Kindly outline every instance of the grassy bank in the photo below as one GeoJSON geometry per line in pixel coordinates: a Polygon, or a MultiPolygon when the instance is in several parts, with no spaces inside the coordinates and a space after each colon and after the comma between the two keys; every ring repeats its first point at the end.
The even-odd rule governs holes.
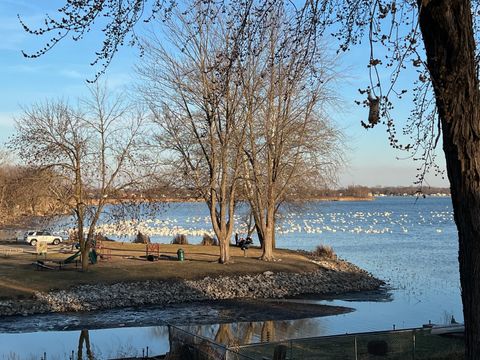
{"type": "MultiPolygon", "coordinates": [[[[146,261],[145,245],[128,243],[106,242],[105,249],[101,250],[105,256],[105,260],[101,260],[96,264],[90,266],[88,272],[81,272],[75,264],[70,264],[61,270],[39,270],[32,264],[38,259],[45,260],[45,256],[38,256],[33,253],[34,248],[27,245],[7,244],[9,248],[13,248],[23,252],[0,256],[0,299],[26,298],[31,297],[35,291],[45,292],[51,290],[66,289],[83,284],[105,284],[121,282],[131,282],[149,280],[170,280],[187,279],[192,280],[221,275],[228,276],[262,273],[266,271],[279,272],[301,272],[317,270],[319,266],[313,263],[305,256],[289,250],[276,250],[277,261],[271,262],[260,261],[261,250],[257,248],[252,248],[247,251],[245,258],[242,250],[236,247],[231,247],[232,263],[224,265],[218,263],[218,247],[195,245],[181,245],[160,244],[159,250],[162,257],[157,261],[146,261]],[[179,248],[183,249],[185,253],[185,262],[180,262],[174,259],[179,248]]],[[[46,261],[67,259],[73,252],[69,246],[58,247],[49,246],[46,261]]],[[[328,260],[332,268],[337,267],[337,261],[328,260]]]]}

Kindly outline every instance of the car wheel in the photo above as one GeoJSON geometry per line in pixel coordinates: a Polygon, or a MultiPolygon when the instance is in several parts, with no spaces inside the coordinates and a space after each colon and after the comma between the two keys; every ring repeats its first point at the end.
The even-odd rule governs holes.
{"type": "Polygon", "coordinates": [[[53,245],[57,245],[61,242],[60,241],[58,238],[53,240],[53,245]]]}
{"type": "Polygon", "coordinates": [[[30,242],[31,247],[32,246],[35,246],[37,244],[37,240],[36,239],[32,239],[30,242]]]}

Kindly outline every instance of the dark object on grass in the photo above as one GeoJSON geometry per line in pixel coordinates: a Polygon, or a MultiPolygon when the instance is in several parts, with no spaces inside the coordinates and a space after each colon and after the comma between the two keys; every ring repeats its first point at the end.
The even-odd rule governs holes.
{"type": "Polygon", "coordinates": [[[211,235],[205,234],[204,234],[202,240],[201,245],[206,246],[218,246],[218,240],[214,237],[209,236],[211,235]]]}
{"type": "Polygon", "coordinates": [[[171,243],[171,244],[184,245],[188,245],[188,240],[186,235],[184,234],[177,234],[173,239],[171,243]]]}
{"type": "Polygon", "coordinates": [[[45,270],[43,269],[52,270],[58,270],[61,268],[58,266],[52,266],[46,265],[43,261],[39,260],[32,264],[35,265],[37,270],[45,270]]]}
{"type": "Polygon", "coordinates": [[[147,255],[146,260],[147,258],[147,261],[153,262],[155,260],[155,256],[153,255],[147,255]]]}
{"type": "Polygon", "coordinates": [[[368,353],[372,355],[382,356],[387,354],[388,352],[388,345],[386,341],[382,340],[370,340],[367,345],[368,353]]]}

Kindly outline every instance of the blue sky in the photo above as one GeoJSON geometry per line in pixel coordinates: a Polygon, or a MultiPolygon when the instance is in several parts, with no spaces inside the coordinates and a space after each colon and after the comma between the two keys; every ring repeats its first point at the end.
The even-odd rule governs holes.
{"type": "MultiPolygon", "coordinates": [[[[62,6],[63,0],[47,1],[13,0],[0,0],[0,80],[0,143],[4,143],[14,131],[14,118],[22,113],[22,108],[47,99],[65,99],[74,100],[86,92],[85,79],[92,79],[97,69],[89,65],[94,59],[94,53],[100,47],[101,33],[96,29],[80,42],[75,42],[70,39],[66,39],[45,55],[36,59],[25,59],[20,51],[34,52],[45,44],[42,39],[24,32],[17,18],[19,13],[27,24],[38,24],[48,12],[53,13],[57,7],[62,6]]],[[[366,65],[369,59],[369,50],[360,45],[342,56],[339,68],[344,69],[344,80],[339,81],[338,92],[342,97],[342,110],[333,112],[331,117],[346,132],[347,164],[339,177],[341,186],[356,185],[413,185],[418,164],[410,160],[396,160],[407,155],[393,150],[389,146],[385,127],[379,126],[367,131],[360,126],[360,120],[365,120],[367,116],[367,109],[356,105],[353,101],[361,99],[357,89],[368,86],[368,74],[366,65]]],[[[126,47],[117,54],[105,75],[110,88],[127,87],[135,81],[133,66],[138,61],[138,50],[126,47]]],[[[396,103],[395,118],[402,120],[408,116],[409,104],[406,100],[396,103]]],[[[430,186],[448,186],[448,181],[432,175],[426,179],[430,186]]],[[[439,163],[444,168],[443,154],[439,148],[439,163]]],[[[406,81],[410,80],[414,75],[406,73],[406,81]]]]}

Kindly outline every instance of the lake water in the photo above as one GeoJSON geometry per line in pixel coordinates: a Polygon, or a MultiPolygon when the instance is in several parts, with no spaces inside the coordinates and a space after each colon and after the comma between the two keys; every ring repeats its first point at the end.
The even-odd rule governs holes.
{"type": "MultiPolygon", "coordinates": [[[[270,334],[268,340],[369,331],[417,327],[429,322],[446,323],[453,315],[457,321],[463,321],[458,270],[458,238],[453,218],[450,198],[435,198],[417,199],[410,197],[385,197],[369,202],[313,202],[284,209],[277,236],[277,247],[310,250],[321,244],[331,245],[339,256],[358,265],[387,282],[392,289],[386,294],[377,294],[361,299],[351,296],[330,300],[304,299],[300,300],[356,308],[354,312],[341,315],[292,321],[241,323],[218,326],[212,321],[207,325],[184,324],[190,319],[215,318],[215,308],[187,306],[171,310],[152,308],[146,313],[132,309],[89,315],[78,314],[48,315],[16,319],[13,326],[0,323],[0,359],[16,359],[10,354],[20,354],[22,359],[47,352],[50,358],[66,358],[78,345],[80,329],[87,328],[93,317],[107,319],[89,333],[91,343],[95,345],[97,353],[106,357],[121,354],[141,355],[149,347],[150,353],[163,353],[168,350],[168,332],[164,321],[186,327],[190,331],[212,338],[218,338],[220,333],[235,334],[237,342],[256,342],[265,340],[265,334],[270,334]]],[[[203,233],[209,232],[207,208],[203,203],[176,203],[164,207],[157,219],[103,225],[105,232],[124,241],[131,240],[137,230],[148,233],[153,241],[169,242],[175,233],[186,233],[191,243],[199,242],[203,233]]],[[[238,215],[237,230],[242,234],[242,216],[238,215]]]]}

